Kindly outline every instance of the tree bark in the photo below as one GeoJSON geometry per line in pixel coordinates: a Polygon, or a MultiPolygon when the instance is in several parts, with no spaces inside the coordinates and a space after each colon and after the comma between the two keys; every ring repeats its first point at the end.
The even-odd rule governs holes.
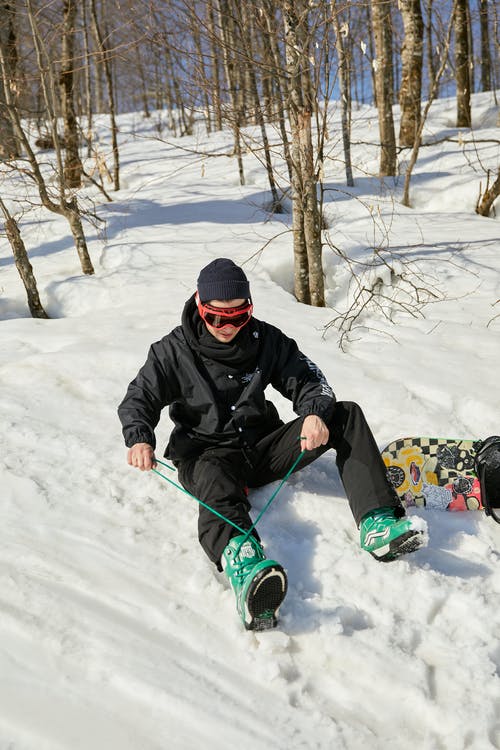
{"type": "Polygon", "coordinates": [[[241,145],[241,137],[240,132],[242,123],[241,102],[241,95],[239,91],[239,74],[236,68],[233,52],[236,48],[234,36],[234,23],[229,5],[228,0],[218,0],[219,16],[223,39],[223,60],[232,112],[231,121],[234,137],[234,149],[237,160],[240,185],[245,185],[245,179],[241,145]]]}
{"type": "Polygon", "coordinates": [[[426,0],[426,23],[425,27],[426,49],[427,73],[429,90],[430,92],[433,88],[436,76],[434,57],[432,25],[433,11],[433,0],[426,0]]]}
{"type": "Polygon", "coordinates": [[[392,41],[391,8],[390,0],[371,0],[373,29],[375,39],[376,59],[375,79],[376,85],[376,99],[378,111],[380,142],[381,140],[380,176],[395,176],[397,167],[396,144],[392,106],[393,94],[392,41]]]}
{"type": "Polygon", "coordinates": [[[0,197],[0,209],[3,214],[5,221],[5,232],[13,252],[16,267],[23,283],[26,292],[29,309],[33,318],[48,319],[49,317],[42,304],[38,292],[36,279],[21,235],[17,223],[10,213],[2,199],[0,197]]]}
{"type": "Polygon", "coordinates": [[[120,170],[118,140],[118,128],[116,120],[115,107],[115,100],[113,80],[110,58],[106,43],[104,41],[97,15],[95,0],[91,0],[91,14],[94,33],[99,52],[100,59],[102,63],[106,80],[108,92],[108,103],[111,126],[111,133],[113,160],[113,183],[115,192],[120,189],[120,170]]]}
{"type": "Polygon", "coordinates": [[[500,195],[500,168],[499,168],[497,177],[494,183],[486,189],[485,193],[481,196],[475,211],[480,215],[487,217],[490,213],[493,203],[500,195]]]}
{"type": "Polygon", "coordinates": [[[220,73],[220,64],[219,60],[220,52],[220,46],[215,27],[215,21],[214,0],[208,0],[207,9],[207,21],[210,39],[211,61],[212,102],[214,122],[214,128],[218,131],[222,130],[222,117],[221,96],[220,73]]]}
{"type": "Polygon", "coordinates": [[[419,128],[421,112],[422,69],[423,65],[423,21],[420,0],[399,0],[399,5],[402,15],[405,33],[402,50],[402,77],[399,98],[401,110],[401,117],[399,137],[399,145],[405,147],[412,147],[419,128]]]}
{"type": "MultiPolygon", "coordinates": [[[[14,26],[14,6],[12,2],[0,0],[0,42],[5,52],[5,73],[6,77],[4,84],[12,89],[12,85],[15,71],[15,66],[17,55],[16,38],[14,26]]],[[[20,154],[19,146],[11,120],[8,113],[6,99],[4,91],[4,86],[0,85],[0,161],[17,158],[20,154]]]]}
{"type": "Polygon", "coordinates": [[[491,74],[491,67],[492,69],[489,36],[489,27],[488,4],[488,0],[480,0],[480,18],[481,40],[481,91],[488,91],[492,89],[491,74]]]}
{"type": "Polygon", "coordinates": [[[442,51],[440,64],[433,81],[431,89],[421,117],[417,134],[414,142],[405,176],[402,204],[407,207],[410,207],[410,202],[409,193],[412,173],[418,158],[421,137],[426,120],[431,106],[437,95],[439,84],[447,63],[453,27],[453,19],[456,6],[458,0],[453,0],[453,7],[442,51]]]}
{"type": "Polygon", "coordinates": [[[88,0],[83,0],[82,5],[83,37],[85,62],[84,78],[85,84],[85,107],[87,119],[86,129],[87,157],[90,158],[92,151],[92,143],[93,135],[92,131],[93,123],[92,79],[91,74],[91,60],[88,25],[87,18],[87,6],[88,0]]]}
{"type": "Polygon", "coordinates": [[[79,148],[78,125],[75,111],[74,100],[75,42],[77,7],[76,0],[64,0],[63,7],[63,19],[61,57],[61,73],[60,77],[61,101],[64,124],[64,139],[65,153],[64,176],[66,184],[69,188],[77,188],[81,187],[83,167],[79,155],[79,148]]]}
{"type": "Polygon", "coordinates": [[[301,1],[283,0],[283,10],[285,29],[285,50],[288,78],[289,115],[291,123],[292,189],[294,256],[295,295],[299,301],[316,306],[324,306],[324,279],[322,266],[321,224],[317,196],[317,178],[314,171],[314,156],[311,121],[313,105],[310,76],[307,31],[307,6],[301,1]]]}
{"type": "Polygon", "coordinates": [[[457,108],[457,116],[456,127],[471,127],[471,107],[470,103],[471,87],[471,80],[469,64],[469,43],[468,0],[458,0],[456,7],[454,18],[455,38],[455,56],[456,78],[457,108]]]}
{"type": "Polygon", "coordinates": [[[351,134],[350,130],[351,112],[351,96],[349,84],[349,76],[348,61],[345,52],[343,33],[339,19],[336,0],[330,0],[332,12],[332,21],[336,38],[336,46],[338,61],[338,73],[340,93],[341,118],[343,145],[347,186],[352,187],[354,183],[351,156],[351,134]]]}

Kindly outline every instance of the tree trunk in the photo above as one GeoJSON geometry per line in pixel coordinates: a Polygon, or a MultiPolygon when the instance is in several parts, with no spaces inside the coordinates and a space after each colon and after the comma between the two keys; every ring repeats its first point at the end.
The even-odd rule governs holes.
{"type": "Polygon", "coordinates": [[[222,130],[221,86],[220,83],[220,64],[219,60],[220,50],[220,46],[215,27],[215,14],[213,0],[208,0],[207,15],[207,21],[210,40],[211,62],[212,100],[214,123],[214,128],[218,131],[222,130]]]}
{"type": "Polygon", "coordinates": [[[264,43],[269,51],[270,68],[272,72],[274,87],[276,92],[275,101],[275,105],[283,148],[284,157],[287,165],[288,176],[291,184],[292,180],[292,160],[290,152],[290,146],[286,126],[286,122],[285,111],[286,107],[285,102],[286,96],[284,92],[283,75],[285,64],[283,60],[277,38],[277,31],[273,14],[274,10],[272,0],[267,0],[263,5],[264,23],[265,27],[264,32],[264,43]]]}
{"type": "Polygon", "coordinates": [[[402,14],[405,33],[402,50],[402,77],[399,98],[401,109],[401,119],[399,137],[399,144],[404,147],[412,147],[419,127],[421,112],[421,101],[423,50],[423,21],[420,0],[399,0],[399,6],[402,14]]]}
{"type": "Polygon", "coordinates": [[[314,169],[314,157],[311,125],[312,121],[311,112],[306,110],[298,114],[298,131],[303,189],[303,214],[304,234],[307,252],[309,275],[309,285],[311,305],[321,307],[325,306],[324,293],[324,277],[322,263],[321,220],[317,197],[317,180],[314,169]]]}
{"type": "Polygon", "coordinates": [[[64,0],[63,7],[63,19],[61,57],[61,69],[60,82],[62,111],[64,123],[64,137],[65,153],[64,176],[66,184],[69,188],[79,188],[81,184],[83,168],[79,154],[79,147],[78,128],[74,102],[74,73],[76,65],[74,56],[76,25],[77,7],[76,0],[64,0]]]}
{"type": "MultiPolygon", "coordinates": [[[[5,51],[5,68],[6,78],[3,84],[11,88],[14,76],[17,57],[16,37],[13,20],[14,12],[13,3],[1,0],[0,5],[0,43],[5,51]]],[[[4,86],[0,85],[0,161],[17,158],[20,154],[19,144],[17,140],[7,108],[4,86]]]]}
{"type": "Polygon", "coordinates": [[[108,90],[108,103],[111,126],[112,152],[113,154],[113,182],[115,191],[120,190],[120,171],[118,141],[118,129],[116,121],[115,108],[115,101],[113,81],[110,58],[108,52],[107,45],[104,40],[98,20],[95,0],[91,0],[91,14],[94,33],[99,52],[100,60],[103,66],[108,90]]]}
{"type": "MultiPolygon", "coordinates": [[[[47,185],[29,139],[24,129],[20,114],[14,103],[6,75],[6,53],[0,39],[0,67],[2,74],[3,87],[7,108],[17,139],[24,149],[32,172],[32,177],[37,187],[43,206],[52,212],[63,216],[69,220],[68,211],[73,203],[76,208],[76,198],[68,203],[65,197],[65,185],[60,144],[57,137],[57,119],[53,110],[54,82],[50,66],[44,67],[41,48],[41,39],[38,35],[39,31],[36,26],[31,0],[27,1],[29,20],[33,35],[47,113],[51,121],[56,155],[59,199],[57,203],[50,197],[47,185]],[[48,81],[44,81],[46,74],[48,81]]],[[[83,273],[93,275],[94,271],[88,252],[81,224],[78,234],[74,233],[75,222],[69,221],[75,243],[80,260],[83,273]]]]}
{"type": "Polygon", "coordinates": [[[212,129],[212,118],[210,98],[210,86],[205,66],[204,56],[201,38],[199,28],[199,19],[194,13],[191,28],[196,54],[196,66],[201,86],[201,95],[204,101],[205,119],[207,134],[210,134],[212,129]]]}
{"type": "MultiPolygon", "coordinates": [[[[271,156],[271,149],[267,133],[264,116],[260,100],[258,84],[254,65],[248,65],[247,68],[248,89],[247,94],[251,96],[254,112],[254,120],[260,129],[264,155],[265,166],[272,197],[272,205],[271,210],[276,213],[282,213],[282,208],[275,179],[271,156]]],[[[239,43],[247,61],[252,59],[252,52],[251,39],[248,33],[249,21],[243,11],[243,7],[239,5],[237,13],[242,12],[238,17],[239,43]]]]}
{"type": "Polygon", "coordinates": [[[338,71],[340,94],[341,117],[344,157],[345,161],[346,181],[347,186],[354,186],[351,156],[351,138],[350,125],[351,97],[349,83],[349,74],[347,58],[345,52],[343,34],[339,19],[336,0],[330,0],[332,11],[332,21],[336,37],[336,47],[338,59],[338,71]]]}
{"type": "Polygon", "coordinates": [[[491,76],[491,58],[489,38],[488,0],[480,0],[480,17],[481,39],[481,91],[488,91],[492,89],[491,76]]]}
{"type": "Polygon", "coordinates": [[[449,22],[445,40],[444,41],[441,56],[440,66],[434,78],[430,92],[421,117],[419,126],[413,146],[405,176],[402,204],[407,207],[410,207],[409,193],[412,173],[418,158],[421,137],[426,120],[431,106],[437,95],[440,81],[447,64],[453,27],[453,17],[458,0],[453,0],[453,7],[449,22]]]}
{"type": "Polygon", "coordinates": [[[85,64],[84,76],[85,84],[85,107],[87,118],[86,136],[87,146],[87,157],[90,158],[92,151],[92,142],[93,136],[92,132],[93,122],[92,82],[91,71],[91,59],[87,16],[87,6],[88,0],[83,0],[82,7],[83,33],[85,64]]]}
{"type": "Polygon", "coordinates": [[[497,177],[494,183],[486,189],[485,193],[481,196],[476,208],[476,212],[481,215],[486,217],[489,216],[491,208],[494,202],[500,195],[500,168],[499,168],[497,177]]]}
{"type": "Polygon", "coordinates": [[[471,107],[470,103],[471,87],[469,61],[469,35],[468,12],[468,0],[458,0],[456,7],[454,19],[455,35],[455,56],[456,78],[457,100],[457,127],[471,127],[471,107]]]}
{"type": "Polygon", "coordinates": [[[237,159],[240,185],[245,185],[245,180],[241,144],[241,96],[239,92],[238,79],[238,73],[236,69],[233,53],[236,48],[234,36],[234,25],[232,15],[230,11],[228,0],[218,0],[220,25],[222,30],[223,42],[223,56],[225,72],[232,112],[231,117],[231,123],[234,135],[234,151],[237,159]]]}
{"type": "Polygon", "coordinates": [[[307,30],[307,8],[302,1],[284,0],[283,11],[285,26],[285,50],[288,78],[289,113],[291,122],[292,142],[292,185],[295,293],[298,300],[316,306],[324,306],[324,280],[322,266],[321,225],[317,196],[317,178],[314,171],[314,164],[311,123],[313,106],[310,76],[307,30]]]}
{"type": "Polygon", "coordinates": [[[371,5],[376,54],[375,78],[376,84],[376,99],[378,111],[379,129],[381,145],[380,176],[395,176],[397,167],[396,148],[396,143],[392,108],[393,94],[392,39],[391,10],[390,0],[372,0],[371,5]]]}
{"type": "Polygon", "coordinates": [[[63,212],[70,226],[80,260],[82,270],[84,274],[93,274],[94,270],[88,252],[80,214],[75,196],[63,207],[63,212]]]}
{"type": "Polygon", "coordinates": [[[434,48],[432,24],[433,14],[433,0],[426,0],[426,23],[425,27],[426,49],[427,68],[428,86],[430,92],[433,88],[436,76],[436,71],[434,59],[434,48]]]}
{"type": "Polygon", "coordinates": [[[8,210],[2,199],[0,197],[0,208],[4,216],[5,222],[5,232],[13,252],[16,267],[23,283],[27,296],[28,305],[33,318],[48,319],[49,317],[41,303],[33,270],[22,238],[17,223],[8,210]]]}

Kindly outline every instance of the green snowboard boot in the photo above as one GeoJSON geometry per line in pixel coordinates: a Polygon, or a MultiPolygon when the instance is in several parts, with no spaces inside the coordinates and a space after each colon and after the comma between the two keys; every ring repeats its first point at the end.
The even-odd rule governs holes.
{"type": "Polygon", "coordinates": [[[231,539],[223,552],[222,565],[236,596],[237,609],[246,629],[259,630],[267,630],[276,626],[278,611],[287,591],[287,579],[285,571],[281,565],[275,561],[267,559],[259,542],[252,536],[239,535],[231,539]]]}
{"type": "Polygon", "coordinates": [[[391,561],[402,555],[415,551],[427,544],[427,523],[422,519],[415,516],[410,517],[406,516],[398,518],[395,513],[395,509],[391,507],[382,507],[367,514],[363,517],[360,527],[360,542],[363,549],[369,552],[377,559],[381,561],[391,561]]]}

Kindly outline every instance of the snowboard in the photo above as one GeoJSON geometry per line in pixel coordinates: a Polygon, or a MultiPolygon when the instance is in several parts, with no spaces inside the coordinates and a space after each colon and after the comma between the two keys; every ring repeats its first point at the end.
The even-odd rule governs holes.
{"type": "Polygon", "coordinates": [[[475,470],[475,456],[482,444],[482,440],[457,440],[441,438],[415,437],[407,437],[393,441],[382,450],[382,457],[387,469],[388,478],[405,507],[413,506],[455,511],[478,510],[483,508],[480,482],[475,470]]]}

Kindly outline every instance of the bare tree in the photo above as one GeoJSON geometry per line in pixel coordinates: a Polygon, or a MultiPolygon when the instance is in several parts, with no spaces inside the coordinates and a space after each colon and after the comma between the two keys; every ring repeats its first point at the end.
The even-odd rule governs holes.
{"type": "Polygon", "coordinates": [[[222,127],[221,87],[220,82],[220,59],[219,48],[216,42],[216,28],[215,19],[214,0],[207,0],[207,20],[209,36],[209,42],[211,58],[211,81],[213,105],[214,126],[216,130],[220,131],[222,127]]]}
{"type": "MultiPolygon", "coordinates": [[[[14,25],[14,7],[12,2],[0,0],[0,42],[5,52],[5,69],[4,73],[6,77],[4,84],[10,87],[12,96],[14,96],[13,86],[15,63],[17,55],[16,40],[14,25]]],[[[19,156],[19,147],[11,120],[8,114],[3,86],[0,86],[0,160],[7,160],[19,156]]]]}
{"type": "Polygon", "coordinates": [[[84,70],[84,78],[85,100],[84,110],[87,118],[87,124],[85,136],[87,144],[87,157],[90,157],[92,153],[92,137],[93,115],[94,108],[92,96],[91,55],[88,21],[88,0],[83,0],[81,5],[82,11],[82,16],[84,56],[83,64],[84,70]]]}
{"type": "Polygon", "coordinates": [[[425,39],[426,43],[425,48],[426,52],[427,74],[429,91],[432,90],[435,81],[436,73],[434,58],[433,22],[433,0],[425,0],[426,16],[426,20],[424,25],[425,31],[425,39]]]}
{"type": "Polygon", "coordinates": [[[500,195],[500,167],[495,180],[490,186],[489,181],[490,176],[488,173],[488,182],[484,192],[479,199],[476,207],[476,211],[478,214],[486,217],[490,215],[491,210],[495,201],[500,195]]]}
{"type": "Polygon", "coordinates": [[[30,261],[17,223],[9,211],[1,196],[0,198],[0,210],[4,216],[5,224],[5,232],[13,252],[16,267],[23,283],[27,296],[28,304],[32,317],[45,319],[49,318],[40,300],[36,281],[30,261]]]}
{"type": "Polygon", "coordinates": [[[314,105],[311,82],[308,43],[308,4],[304,1],[282,0],[285,31],[285,50],[288,79],[288,110],[291,127],[292,194],[293,211],[292,222],[294,245],[294,263],[295,295],[299,301],[316,306],[324,306],[324,281],[322,263],[321,221],[317,197],[317,178],[315,174],[312,134],[312,116],[314,105]]]}
{"type": "Polygon", "coordinates": [[[23,168],[21,173],[29,175],[36,185],[43,206],[52,212],[64,216],[69,223],[79,257],[82,270],[84,274],[93,274],[94,271],[87,247],[76,197],[66,195],[62,150],[57,129],[57,118],[54,107],[54,99],[56,87],[50,65],[44,65],[44,58],[42,50],[42,43],[32,10],[31,0],[26,0],[39,70],[47,76],[41,75],[44,102],[50,119],[51,134],[55,148],[58,196],[56,198],[51,195],[40,166],[34,152],[18,107],[17,107],[8,82],[6,58],[6,50],[0,38],[0,63],[6,107],[17,139],[26,154],[30,169],[23,168]]]}
{"type": "Polygon", "coordinates": [[[75,46],[77,7],[76,0],[63,0],[63,17],[61,55],[61,72],[60,76],[61,94],[61,101],[64,124],[64,134],[65,154],[64,177],[68,188],[80,188],[83,168],[79,153],[79,146],[78,125],[75,111],[74,94],[75,46]]]}
{"type": "Polygon", "coordinates": [[[235,26],[229,0],[218,0],[219,20],[222,33],[223,45],[223,59],[231,106],[232,113],[230,118],[234,136],[234,151],[237,159],[240,185],[245,185],[245,178],[242,154],[241,129],[244,118],[241,101],[241,92],[240,71],[237,66],[234,56],[234,52],[237,48],[235,37],[235,26]]]}
{"type": "Polygon", "coordinates": [[[95,0],[90,0],[90,6],[92,25],[94,35],[99,54],[99,58],[103,68],[107,85],[108,95],[107,101],[111,125],[112,152],[113,154],[113,184],[116,191],[120,190],[120,169],[118,139],[118,128],[116,119],[115,102],[115,96],[111,64],[112,58],[98,19],[95,0]]]}
{"type": "Polygon", "coordinates": [[[420,0],[398,0],[404,24],[404,38],[402,50],[402,74],[399,98],[401,109],[401,118],[399,136],[399,145],[405,147],[413,147],[420,122],[421,108],[422,72],[423,54],[423,31],[424,31],[420,0]]]}
{"type": "Polygon", "coordinates": [[[402,203],[405,207],[410,207],[410,199],[409,195],[412,173],[418,158],[422,133],[425,125],[430,108],[436,97],[440,81],[445,69],[447,63],[454,23],[454,16],[457,3],[460,0],[453,0],[453,6],[445,38],[441,52],[441,59],[439,68],[435,75],[426,105],[420,119],[420,123],[417,131],[412,149],[408,166],[406,171],[402,203]]]}
{"type": "Polygon", "coordinates": [[[235,8],[236,16],[236,23],[238,34],[238,44],[244,55],[247,62],[246,68],[247,72],[247,88],[252,100],[255,122],[259,125],[261,135],[265,166],[272,197],[271,211],[281,214],[282,210],[272,163],[271,150],[267,132],[263,108],[261,104],[257,76],[257,66],[249,63],[252,59],[252,45],[255,30],[253,21],[245,11],[243,4],[236,4],[235,8]]]}
{"type": "Polygon", "coordinates": [[[349,27],[347,21],[341,22],[340,17],[340,11],[336,0],[330,0],[332,13],[332,22],[335,33],[338,62],[338,74],[339,80],[342,133],[346,175],[346,182],[347,186],[354,186],[351,153],[351,109],[350,76],[348,60],[345,49],[344,41],[344,37],[349,34],[349,27]]]}
{"type": "Polygon", "coordinates": [[[395,176],[397,168],[397,157],[393,115],[392,109],[393,95],[392,31],[391,14],[391,0],[371,0],[373,30],[375,41],[376,56],[375,79],[381,149],[380,167],[379,172],[380,176],[395,176]]]}
{"type": "Polygon", "coordinates": [[[285,61],[282,57],[278,41],[278,29],[275,16],[273,0],[264,0],[263,7],[263,43],[266,49],[265,64],[272,78],[271,88],[274,93],[273,101],[270,105],[269,116],[271,120],[277,117],[285,161],[287,166],[289,180],[292,181],[292,166],[288,134],[286,124],[285,61]]]}
{"type": "Polygon", "coordinates": [[[488,0],[479,0],[480,12],[481,46],[481,91],[489,91],[492,87],[492,66],[490,46],[489,20],[488,5],[488,0]]]}
{"type": "Polygon", "coordinates": [[[468,0],[458,0],[454,15],[455,37],[455,56],[456,78],[457,113],[457,127],[471,127],[471,106],[470,102],[471,90],[471,79],[469,45],[469,17],[468,0]]]}

